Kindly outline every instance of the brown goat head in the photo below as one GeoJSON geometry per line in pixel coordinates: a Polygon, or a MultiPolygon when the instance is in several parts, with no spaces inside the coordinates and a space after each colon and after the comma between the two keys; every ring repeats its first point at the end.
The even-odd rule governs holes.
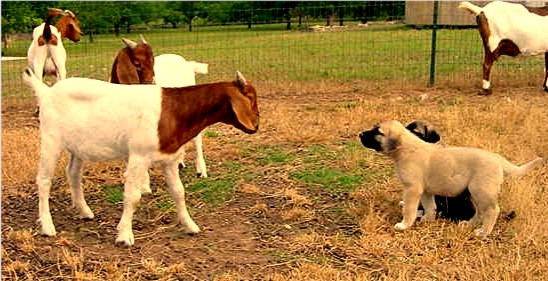
{"type": "Polygon", "coordinates": [[[121,84],[152,84],[154,77],[154,58],[152,48],[142,35],[140,35],[140,43],[135,42],[124,37],[122,41],[127,47],[123,48],[118,54],[114,61],[111,76],[111,82],[121,84]]]}
{"type": "Polygon", "coordinates": [[[259,111],[257,103],[257,94],[255,88],[249,83],[246,80],[238,70],[235,83],[240,91],[241,95],[231,95],[231,100],[230,100],[232,109],[236,116],[235,122],[231,124],[232,125],[246,133],[254,133],[258,130],[259,124],[259,111]]]}
{"type": "Polygon", "coordinates": [[[57,28],[61,34],[62,38],[67,38],[74,42],[78,42],[83,34],[80,29],[78,20],[74,13],[69,10],[66,10],[63,12],[64,16],[60,18],[56,25],[56,29],[57,28]]]}

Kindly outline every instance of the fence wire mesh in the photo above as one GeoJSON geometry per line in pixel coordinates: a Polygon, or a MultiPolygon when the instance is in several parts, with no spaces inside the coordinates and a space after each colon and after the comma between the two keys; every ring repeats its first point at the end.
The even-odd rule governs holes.
{"type": "MultiPolygon", "coordinates": [[[[88,13],[96,5],[109,6],[114,2],[72,2],[70,7],[83,22],[93,21],[104,23],[103,27],[86,24],[81,27],[86,34],[81,42],[75,43],[65,40],[64,45],[68,55],[67,63],[68,77],[75,76],[108,80],[113,60],[119,50],[124,46],[120,40],[123,36],[136,41],[141,33],[153,47],[155,55],[170,53],[179,54],[187,59],[209,64],[209,74],[196,76],[199,83],[231,79],[237,69],[258,85],[293,85],[293,89],[299,90],[299,85],[309,83],[361,83],[368,86],[381,87],[387,85],[405,88],[411,85],[428,85],[430,73],[433,10],[430,6],[413,8],[410,2],[384,2],[353,2],[344,6],[332,2],[327,10],[325,2],[310,2],[304,12],[277,8],[265,9],[215,10],[208,14],[227,12],[226,16],[216,16],[220,19],[217,23],[197,16],[191,21],[192,28],[186,23],[180,23],[174,27],[162,20],[125,26],[116,31],[111,28],[112,18],[88,13]],[[326,10],[335,11],[331,16],[326,10]]],[[[440,7],[440,15],[445,22],[440,23],[437,33],[436,46],[435,85],[439,87],[462,87],[479,88],[481,84],[481,62],[483,58],[483,47],[477,29],[469,24],[453,26],[450,21],[459,22],[475,22],[473,15],[455,8],[457,3],[440,7]]],[[[9,34],[9,30],[2,28],[2,35],[10,35],[9,47],[2,46],[2,97],[29,97],[33,94],[22,84],[21,75],[27,65],[26,54],[29,44],[33,25],[29,24],[24,32],[9,34]]],[[[540,86],[544,73],[543,57],[520,57],[515,58],[503,57],[493,66],[492,80],[495,85],[518,86],[540,86]]],[[[22,11],[8,8],[5,3],[1,11],[3,19],[22,11]]]]}

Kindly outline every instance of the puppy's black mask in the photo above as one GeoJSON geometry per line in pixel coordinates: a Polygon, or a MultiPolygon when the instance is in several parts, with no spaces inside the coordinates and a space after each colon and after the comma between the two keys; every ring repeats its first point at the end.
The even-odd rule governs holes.
{"type": "Polygon", "coordinates": [[[422,121],[414,121],[406,126],[407,131],[408,130],[417,136],[421,139],[426,142],[433,143],[439,142],[441,138],[439,135],[436,130],[429,126],[426,122],[422,121]]]}
{"type": "Polygon", "coordinates": [[[379,130],[379,128],[380,127],[376,126],[372,129],[367,131],[362,132],[359,136],[360,139],[363,146],[378,151],[382,151],[381,143],[376,139],[376,136],[380,135],[384,135],[379,130]]]}

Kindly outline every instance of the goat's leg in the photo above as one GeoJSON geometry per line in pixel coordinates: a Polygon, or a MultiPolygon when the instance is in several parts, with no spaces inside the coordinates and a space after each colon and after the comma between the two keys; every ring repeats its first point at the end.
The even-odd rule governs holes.
{"type": "Polygon", "coordinates": [[[194,143],[196,152],[196,156],[195,163],[197,172],[197,176],[203,178],[207,178],[207,174],[206,165],[203,155],[202,136],[201,132],[193,139],[194,143]]]}
{"type": "Polygon", "coordinates": [[[127,177],[124,186],[124,206],[121,219],[117,227],[118,235],[115,242],[129,246],[134,245],[134,236],[132,230],[132,221],[134,212],[135,212],[141,197],[141,189],[144,183],[147,179],[147,171],[149,163],[143,159],[138,159],[138,157],[132,157],[130,156],[126,173],[127,177]]]}
{"type": "Polygon", "coordinates": [[[544,78],[544,91],[547,92],[548,92],[548,52],[547,52],[545,53],[544,54],[544,73],[545,71],[544,78]]]}
{"type": "Polygon", "coordinates": [[[61,150],[53,141],[41,138],[41,147],[39,168],[36,180],[38,186],[39,206],[38,205],[39,212],[39,217],[38,221],[41,225],[41,233],[48,236],[56,236],[56,231],[52,219],[49,206],[50,191],[52,183],[52,178],[54,174],[56,163],[60,155],[61,150]]]}
{"type": "Polygon", "coordinates": [[[165,163],[163,166],[163,172],[170,192],[175,202],[176,207],[179,220],[185,229],[188,234],[194,234],[200,232],[200,229],[192,219],[189,214],[186,207],[185,199],[185,195],[184,188],[179,177],[178,170],[178,163],[174,162],[175,163],[165,163]]]}
{"type": "Polygon", "coordinates": [[[484,95],[488,95],[492,94],[492,91],[490,83],[490,74],[492,66],[495,60],[495,55],[486,49],[485,52],[484,59],[482,67],[483,76],[482,85],[482,91],[478,94],[484,95]]]}
{"type": "Polygon", "coordinates": [[[81,184],[82,180],[83,161],[75,155],[71,153],[70,157],[69,162],[66,168],[66,175],[70,185],[71,189],[72,203],[73,207],[76,207],[79,212],[81,217],[87,219],[91,219],[95,217],[93,213],[87,204],[85,200],[81,184]]]}

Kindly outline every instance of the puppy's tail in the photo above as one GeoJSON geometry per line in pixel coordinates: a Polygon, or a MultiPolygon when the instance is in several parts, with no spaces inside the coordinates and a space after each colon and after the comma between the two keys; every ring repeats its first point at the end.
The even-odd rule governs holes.
{"type": "Polygon", "coordinates": [[[33,90],[39,101],[40,105],[44,97],[49,95],[51,91],[51,89],[39,79],[38,79],[34,73],[31,68],[27,68],[23,73],[22,77],[25,84],[29,85],[33,90]]]}
{"type": "Polygon", "coordinates": [[[543,158],[539,157],[523,165],[519,166],[515,165],[511,163],[505,159],[502,161],[503,165],[503,171],[505,175],[512,176],[520,176],[524,175],[537,167],[541,166],[543,163],[543,158]]]}

